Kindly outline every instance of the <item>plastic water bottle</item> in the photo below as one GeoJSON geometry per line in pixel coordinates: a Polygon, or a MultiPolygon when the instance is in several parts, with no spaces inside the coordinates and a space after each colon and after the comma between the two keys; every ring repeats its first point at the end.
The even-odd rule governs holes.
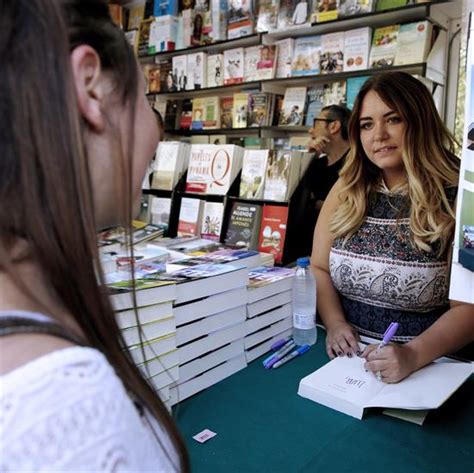
{"type": "Polygon", "coordinates": [[[292,300],[293,310],[293,338],[296,345],[301,346],[306,344],[311,345],[315,344],[317,339],[316,322],[316,283],[310,267],[310,261],[308,257],[304,257],[297,260],[297,267],[294,279],[292,300]]]}

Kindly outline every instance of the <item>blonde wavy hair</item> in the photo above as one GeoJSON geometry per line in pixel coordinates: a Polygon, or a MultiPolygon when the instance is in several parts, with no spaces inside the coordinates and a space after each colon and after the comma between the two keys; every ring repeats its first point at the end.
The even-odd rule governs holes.
{"type": "Polygon", "coordinates": [[[369,194],[381,183],[381,171],[368,158],[361,144],[359,120],[362,104],[367,93],[372,90],[377,93],[386,104],[399,114],[406,126],[404,135],[403,158],[407,178],[408,196],[411,203],[410,218],[411,239],[416,248],[429,252],[433,252],[433,243],[437,245],[437,253],[442,256],[452,240],[455,222],[454,204],[447,199],[446,188],[458,185],[459,161],[454,154],[455,139],[440,119],[431,95],[424,84],[407,73],[399,72],[377,73],[365,82],[356,99],[349,125],[350,152],[340,173],[342,188],[340,195],[341,205],[337,208],[329,228],[336,238],[347,239],[356,232],[366,217],[369,194]]]}

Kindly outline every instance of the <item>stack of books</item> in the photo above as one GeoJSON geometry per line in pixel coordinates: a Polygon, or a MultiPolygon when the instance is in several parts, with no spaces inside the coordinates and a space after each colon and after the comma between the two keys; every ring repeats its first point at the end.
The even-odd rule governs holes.
{"type": "Polygon", "coordinates": [[[248,269],[241,265],[215,263],[191,266],[169,273],[176,279],[184,278],[176,284],[176,298],[173,306],[176,323],[176,339],[179,357],[179,379],[174,382],[170,390],[171,404],[175,404],[218,382],[245,367],[244,342],[247,294],[246,287],[248,280],[248,269]]]}
{"type": "Polygon", "coordinates": [[[250,362],[267,352],[270,345],[277,340],[292,334],[292,307],[291,303],[292,297],[292,288],[294,273],[293,269],[274,267],[259,267],[249,271],[249,283],[247,291],[247,301],[245,328],[245,338],[244,342],[246,361],[250,362]]]}

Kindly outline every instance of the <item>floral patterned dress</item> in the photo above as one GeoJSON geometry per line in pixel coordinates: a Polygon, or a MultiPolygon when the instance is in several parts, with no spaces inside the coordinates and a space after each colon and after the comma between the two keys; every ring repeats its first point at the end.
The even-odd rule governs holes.
{"type": "MultiPolygon", "coordinates": [[[[424,331],[449,309],[448,291],[449,287],[449,268],[446,254],[441,258],[436,255],[438,247],[434,244],[432,253],[417,249],[411,242],[409,224],[410,201],[407,193],[390,193],[385,187],[381,187],[370,195],[367,216],[364,222],[355,234],[345,243],[342,238],[335,239],[330,254],[330,272],[333,283],[338,291],[347,320],[363,335],[380,338],[390,323],[394,320],[400,324],[397,334],[393,339],[401,342],[410,340],[424,331]]],[[[449,188],[447,192],[450,202],[454,202],[457,188],[449,188]]]]}

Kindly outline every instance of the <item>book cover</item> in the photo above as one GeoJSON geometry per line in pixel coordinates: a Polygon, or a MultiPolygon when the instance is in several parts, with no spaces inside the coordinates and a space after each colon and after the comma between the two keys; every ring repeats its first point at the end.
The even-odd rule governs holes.
{"type": "Polygon", "coordinates": [[[211,0],[210,10],[212,17],[212,27],[211,38],[213,42],[218,41],[225,41],[227,38],[227,22],[228,0],[211,0]]]}
{"type": "Polygon", "coordinates": [[[171,51],[175,49],[177,38],[178,21],[176,16],[165,15],[167,16],[161,16],[154,19],[150,26],[150,32],[148,52],[150,54],[165,51],[171,51]]]}
{"type": "Polygon", "coordinates": [[[312,75],[319,74],[320,70],[321,37],[322,36],[311,36],[309,37],[303,37],[295,39],[295,45],[293,59],[291,69],[291,75],[293,76],[312,75]]]}
{"type": "Polygon", "coordinates": [[[228,5],[228,23],[227,27],[228,29],[227,33],[228,39],[233,39],[253,34],[254,29],[253,14],[254,0],[229,0],[228,5]]]}
{"type": "Polygon", "coordinates": [[[154,163],[152,185],[151,184],[152,189],[167,190],[173,190],[177,182],[180,171],[179,167],[181,165],[179,157],[181,143],[177,142],[163,142],[165,141],[159,143],[154,163]]]}
{"type": "Polygon", "coordinates": [[[340,81],[336,81],[329,83],[323,85],[324,96],[323,97],[323,106],[328,106],[334,104],[345,105],[346,101],[346,83],[345,79],[340,81]]]}
{"type": "Polygon", "coordinates": [[[187,83],[187,89],[190,90],[196,89],[196,90],[207,87],[207,53],[203,52],[196,53],[187,55],[187,74],[188,78],[187,83]]]}
{"type": "Polygon", "coordinates": [[[180,113],[179,118],[179,129],[186,130],[191,129],[193,117],[192,111],[193,109],[193,99],[184,99],[181,103],[180,113]]]}
{"type": "Polygon", "coordinates": [[[173,82],[175,90],[180,91],[184,91],[187,87],[187,55],[180,55],[172,57],[173,82]]]}
{"type": "Polygon", "coordinates": [[[290,149],[278,149],[269,155],[266,170],[263,198],[266,200],[270,200],[282,202],[288,200],[298,181],[299,177],[299,171],[300,159],[293,155],[290,149]]]}
{"type": "Polygon", "coordinates": [[[186,191],[191,192],[204,193],[216,195],[225,195],[228,191],[230,186],[240,170],[242,165],[242,161],[243,149],[238,146],[232,145],[192,145],[186,183],[186,191]]]}
{"type": "Polygon", "coordinates": [[[265,205],[262,214],[262,220],[259,235],[259,241],[258,250],[265,253],[270,253],[274,255],[276,263],[281,263],[282,259],[286,234],[288,215],[288,207],[286,206],[265,205]]]}
{"type": "Polygon", "coordinates": [[[394,64],[399,26],[400,25],[392,25],[394,26],[383,27],[375,29],[373,36],[369,62],[371,68],[391,66],[394,64]]]}
{"type": "Polygon", "coordinates": [[[325,74],[338,73],[343,71],[344,63],[344,32],[337,32],[328,34],[322,35],[321,44],[320,67],[320,73],[325,74]]]}
{"type": "Polygon", "coordinates": [[[365,14],[369,13],[373,11],[375,6],[376,0],[340,0],[338,18],[344,18],[357,15],[365,14]]]}
{"type": "Polygon", "coordinates": [[[276,29],[277,25],[279,4],[279,0],[260,0],[258,3],[258,13],[256,29],[258,33],[267,32],[272,29],[276,29]]]}
{"type": "Polygon", "coordinates": [[[307,0],[281,0],[278,15],[278,29],[286,29],[295,26],[301,26],[309,23],[311,7],[307,0]]]}
{"type": "Polygon", "coordinates": [[[414,410],[435,409],[444,403],[470,376],[472,372],[472,368],[469,363],[433,363],[415,372],[403,380],[395,384],[388,384],[376,379],[373,373],[364,369],[365,360],[358,357],[350,358],[345,356],[336,358],[301,380],[299,385],[298,394],[323,405],[359,419],[363,417],[365,409],[371,407],[383,407],[414,410]]]}
{"type": "Polygon", "coordinates": [[[361,88],[365,82],[370,76],[362,76],[356,77],[348,78],[346,83],[347,106],[351,111],[354,106],[355,100],[361,88]]]}
{"type": "Polygon", "coordinates": [[[233,107],[233,128],[247,128],[247,119],[249,99],[249,93],[242,92],[234,94],[233,107]]]}
{"type": "Polygon", "coordinates": [[[344,34],[344,71],[352,71],[368,69],[368,60],[372,35],[371,27],[365,27],[347,31],[344,34]]]}
{"type": "Polygon", "coordinates": [[[258,127],[267,126],[269,121],[269,115],[270,95],[264,92],[259,92],[255,93],[250,93],[249,99],[248,118],[247,127],[258,127]]]}
{"type": "Polygon", "coordinates": [[[192,100],[192,116],[191,129],[196,130],[202,130],[204,125],[205,103],[205,99],[201,97],[197,97],[192,100]]]}
{"type": "Polygon", "coordinates": [[[159,64],[146,64],[143,66],[143,70],[146,82],[146,93],[155,93],[160,92],[160,69],[159,64]]]}
{"type": "Polygon", "coordinates": [[[166,100],[166,106],[164,120],[164,125],[165,129],[170,130],[175,130],[177,125],[178,113],[178,109],[179,101],[175,100],[166,100]]]}
{"type": "Polygon", "coordinates": [[[261,45],[257,47],[259,56],[256,64],[257,72],[257,80],[264,80],[273,79],[275,75],[277,56],[277,47],[274,45],[261,45]]]}
{"type": "Polygon", "coordinates": [[[313,127],[314,122],[314,118],[318,117],[323,107],[324,93],[324,85],[317,85],[308,89],[307,100],[307,105],[305,117],[304,125],[309,127],[313,127]]]}
{"type": "Polygon", "coordinates": [[[396,8],[404,7],[407,4],[408,0],[377,0],[376,9],[376,11],[381,11],[388,10],[396,8]]]}
{"type": "Polygon", "coordinates": [[[169,15],[178,16],[178,0],[154,0],[153,16],[157,17],[162,16],[169,15]]]}
{"type": "Polygon", "coordinates": [[[250,82],[258,80],[257,64],[259,60],[260,54],[259,46],[252,46],[244,49],[244,82],[250,82]]]}
{"type": "Polygon", "coordinates": [[[280,113],[279,122],[280,125],[293,126],[297,126],[302,124],[304,108],[305,108],[307,87],[288,87],[285,92],[282,109],[280,113]]]}
{"type": "Polygon", "coordinates": [[[151,205],[150,203],[151,211],[150,213],[151,217],[151,223],[153,224],[164,225],[167,230],[169,224],[171,208],[171,198],[166,198],[151,196],[151,205]]]}
{"type": "Polygon", "coordinates": [[[166,59],[158,62],[160,71],[160,90],[163,92],[171,92],[176,90],[175,84],[173,79],[172,64],[172,59],[166,59]]]}
{"type": "Polygon", "coordinates": [[[209,54],[207,60],[207,87],[218,87],[224,85],[224,79],[223,68],[224,58],[223,54],[209,54]]]}
{"type": "Polygon", "coordinates": [[[320,23],[323,22],[336,20],[338,18],[339,6],[339,0],[316,0],[317,3],[316,8],[316,22],[320,23]]]}
{"type": "Polygon", "coordinates": [[[234,99],[233,95],[228,97],[220,97],[221,123],[221,128],[225,128],[225,129],[233,127],[233,105],[234,99]]]}
{"type": "Polygon", "coordinates": [[[149,54],[148,50],[149,46],[150,30],[153,19],[149,18],[150,19],[143,20],[140,24],[139,30],[138,47],[138,53],[141,57],[149,54]]]}
{"type": "Polygon", "coordinates": [[[134,5],[129,8],[128,18],[127,29],[130,30],[138,29],[142,20],[144,19],[145,7],[143,3],[138,5],[134,5]]]}
{"type": "Polygon", "coordinates": [[[201,221],[204,201],[200,199],[183,197],[181,201],[181,205],[179,215],[178,228],[177,232],[178,236],[188,235],[195,236],[199,236],[200,234],[201,221]]]}
{"type": "Polygon", "coordinates": [[[235,201],[232,206],[230,217],[225,239],[225,244],[236,247],[240,247],[248,249],[256,249],[258,242],[258,236],[262,209],[263,208],[259,205],[235,201]]]}
{"type": "Polygon", "coordinates": [[[204,206],[202,222],[201,233],[201,237],[212,240],[219,241],[222,228],[224,209],[224,204],[221,202],[205,202],[204,206]]]}
{"type": "Polygon", "coordinates": [[[269,162],[269,155],[274,153],[273,151],[267,150],[250,150],[246,149],[244,154],[241,178],[239,195],[243,198],[250,199],[262,199],[268,160],[269,162]]]}
{"type": "Polygon", "coordinates": [[[394,65],[402,65],[420,63],[425,61],[428,55],[431,44],[432,30],[432,24],[427,20],[418,22],[400,25],[396,47],[395,60],[394,65]]]}
{"type": "Polygon", "coordinates": [[[204,97],[204,118],[203,129],[215,129],[220,128],[220,99],[216,96],[210,97],[204,97]]]}
{"type": "Polygon", "coordinates": [[[280,40],[275,43],[277,47],[277,65],[275,74],[276,78],[280,78],[291,77],[292,73],[292,61],[293,57],[295,40],[292,38],[285,38],[287,39],[280,40]]]}
{"type": "Polygon", "coordinates": [[[244,48],[235,48],[233,49],[224,51],[224,83],[225,85],[241,83],[244,81],[244,48]]]}

